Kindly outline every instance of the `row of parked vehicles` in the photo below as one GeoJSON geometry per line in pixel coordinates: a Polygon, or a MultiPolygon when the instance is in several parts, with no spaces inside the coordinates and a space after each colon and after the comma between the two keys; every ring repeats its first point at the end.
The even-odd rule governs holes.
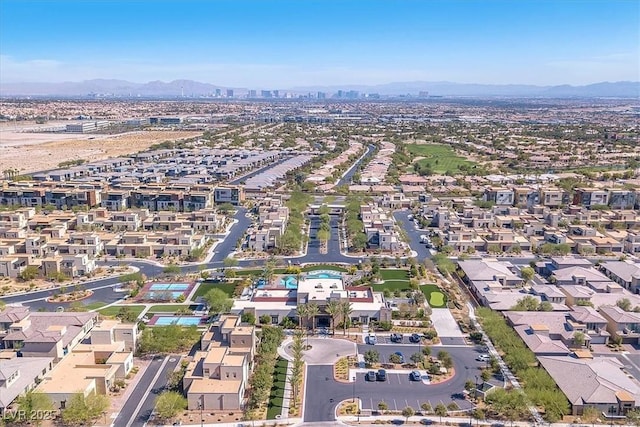
{"type": "MultiPolygon", "coordinates": [[[[365,376],[366,381],[375,382],[383,382],[387,380],[387,374],[385,369],[380,369],[377,371],[372,370],[367,372],[365,376]]],[[[423,378],[422,374],[416,370],[414,370],[410,372],[409,377],[411,381],[421,381],[423,378]]]]}

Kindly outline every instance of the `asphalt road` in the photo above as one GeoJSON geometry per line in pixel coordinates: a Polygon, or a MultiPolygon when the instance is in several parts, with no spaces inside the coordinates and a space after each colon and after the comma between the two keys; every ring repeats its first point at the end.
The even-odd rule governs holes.
{"type": "Polygon", "coordinates": [[[154,408],[157,395],[162,392],[167,383],[168,374],[176,368],[180,361],[180,357],[172,355],[164,357],[160,356],[156,356],[145,371],[142,377],[128,398],[114,422],[113,426],[132,427],[142,427],[148,420],[154,408]],[[166,360],[166,365],[162,365],[166,360]]]}
{"type": "MultiPolygon", "coordinates": [[[[385,401],[392,410],[396,407],[400,410],[408,405],[419,411],[421,403],[430,402],[434,406],[441,402],[448,404],[454,400],[463,409],[470,408],[470,403],[460,398],[467,378],[475,382],[475,377],[486,364],[474,359],[483,351],[477,347],[443,347],[431,347],[435,357],[440,350],[448,351],[454,361],[455,374],[453,378],[443,383],[427,385],[419,382],[411,382],[408,377],[409,369],[406,374],[389,374],[386,382],[366,382],[363,374],[358,374],[355,383],[341,383],[333,380],[333,368],[329,365],[313,365],[308,367],[307,375],[304,422],[335,421],[335,408],[340,401],[353,398],[354,395],[362,400],[363,409],[376,409],[379,401],[385,401]]],[[[372,346],[363,344],[358,346],[358,351],[363,354],[368,350],[374,349],[380,353],[381,360],[386,361],[393,352],[400,351],[407,360],[418,348],[417,344],[389,344],[372,346]]]]}
{"type": "Polygon", "coordinates": [[[431,252],[420,240],[420,235],[424,235],[428,234],[428,230],[421,230],[417,228],[412,221],[407,218],[412,213],[409,211],[397,211],[393,214],[398,225],[406,231],[409,238],[409,244],[412,250],[416,252],[418,261],[421,262],[426,258],[431,258],[431,252]]]}
{"type": "Polygon", "coordinates": [[[360,158],[351,167],[345,174],[338,182],[335,186],[346,185],[351,184],[353,176],[357,170],[358,165],[362,163],[366,158],[370,157],[375,149],[375,145],[368,145],[365,155],[360,158]]]}

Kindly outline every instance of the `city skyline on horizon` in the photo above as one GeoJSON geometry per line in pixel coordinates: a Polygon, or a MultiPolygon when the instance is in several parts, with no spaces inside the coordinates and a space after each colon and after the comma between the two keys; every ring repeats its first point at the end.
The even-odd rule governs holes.
{"type": "Polygon", "coordinates": [[[279,1],[166,1],[156,2],[138,1],[58,2],[9,0],[0,3],[0,83],[43,82],[52,83],[98,79],[119,79],[134,82],[192,80],[227,87],[254,87],[290,89],[301,86],[376,85],[397,82],[449,82],[478,84],[585,85],[605,81],[640,81],[640,3],[629,1],[472,1],[395,2],[279,1]]]}

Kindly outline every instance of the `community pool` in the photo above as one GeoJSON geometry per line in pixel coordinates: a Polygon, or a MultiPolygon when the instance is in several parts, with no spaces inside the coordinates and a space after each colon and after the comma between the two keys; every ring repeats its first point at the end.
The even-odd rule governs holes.
{"type": "Polygon", "coordinates": [[[316,272],[309,273],[306,275],[306,279],[340,279],[343,277],[338,273],[327,271],[318,271],[316,272]]]}
{"type": "Polygon", "coordinates": [[[149,322],[150,325],[161,326],[165,326],[175,324],[181,326],[198,326],[202,321],[202,316],[169,316],[155,315],[149,322]]]}
{"type": "Polygon", "coordinates": [[[190,285],[186,283],[154,283],[150,285],[149,290],[154,291],[184,291],[188,289],[190,285]]]}
{"type": "Polygon", "coordinates": [[[280,284],[283,286],[287,289],[297,289],[297,279],[293,276],[287,276],[281,279],[280,280],[280,284]]]}

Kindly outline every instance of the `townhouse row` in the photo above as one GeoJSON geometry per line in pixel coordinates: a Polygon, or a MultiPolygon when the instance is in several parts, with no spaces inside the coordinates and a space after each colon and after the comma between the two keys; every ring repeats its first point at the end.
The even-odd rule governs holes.
{"type": "Polygon", "coordinates": [[[245,199],[244,188],[238,186],[182,185],[165,185],[161,184],[151,185],[118,185],[108,188],[101,184],[89,185],[72,182],[63,184],[12,183],[0,189],[0,205],[9,206],[34,207],[42,207],[51,206],[57,209],[70,209],[79,208],[84,209],[102,207],[114,211],[122,211],[132,208],[143,208],[151,210],[172,210],[178,212],[186,212],[210,208],[216,204],[229,203],[233,205],[240,205],[245,199]]]}

